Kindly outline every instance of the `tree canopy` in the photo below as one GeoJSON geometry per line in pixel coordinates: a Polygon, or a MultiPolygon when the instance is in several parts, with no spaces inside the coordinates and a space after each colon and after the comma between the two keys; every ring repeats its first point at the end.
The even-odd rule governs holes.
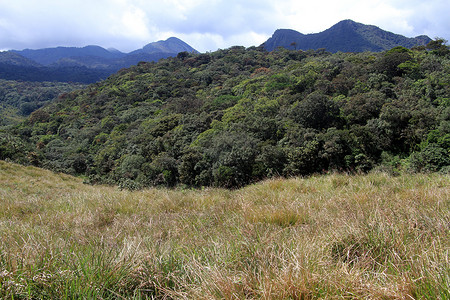
{"type": "Polygon", "coordinates": [[[86,176],[88,181],[116,184],[129,188],[159,185],[173,185],[239,187],[268,177],[305,175],[330,171],[364,172],[378,167],[395,172],[400,166],[413,171],[435,171],[448,172],[450,162],[450,55],[435,41],[428,46],[411,50],[400,47],[380,53],[329,53],[325,51],[301,51],[280,49],[271,53],[259,48],[234,47],[205,54],[182,53],[176,57],[149,63],[139,63],[83,90],[69,93],[31,114],[27,121],[6,132],[0,133],[0,156],[58,171],[86,176]],[[11,139],[24,145],[26,150],[17,154],[11,139]]]}

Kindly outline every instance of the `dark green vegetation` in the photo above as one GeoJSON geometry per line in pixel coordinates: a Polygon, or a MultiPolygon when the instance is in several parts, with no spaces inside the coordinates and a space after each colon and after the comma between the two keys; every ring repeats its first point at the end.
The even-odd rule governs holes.
{"type": "Polygon", "coordinates": [[[58,97],[58,95],[72,91],[76,89],[81,89],[85,85],[56,82],[45,82],[41,83],[35,82],[28,82],[4,80],[0,79],[0,126],[7,125],[16,124],[22,121],[34,111],[45,105],[50,101],[58,97]]]}
{"type": "Polygon", "coordinates": [[[263,45],[266,50],[271,51],[281,47],[293,50],[304,50],[325,48],[328,52],[355,52],[372,51],[377,52],[391,49],[397,46],[402,46],[407,48],[411,48],[415,46],[425,45],[432,40],[427,36],[420,36],[413,38],[408,38],[404,36],[385,31],[373,25],[366,25],[349,20],[345,20],[336,24],[323,32],[305,35],[294,30],[282,29],[277,30],[270,39],[266,41],[263,45]]]}
{"type": "Polygon", "coordinates": [[[0,143],[0,159],[9,159],[86,177],[91,182],[113,183],[130,189],[156,185],[173,185],[238,187],[269,177],[306,175],[334,170],[356,172],[382,168],[394,174],[401,168],[416,171],[435,171],[448,172],[450,163],[450,63],[449,50],[440,39],[424,47],[411,50],[399,46],[383,53],[329,53],[321,50],[309,52],[282,50],[269,53],[259,48],[236,47],[207,54],[180,53],[177,57],[154,63],[140,63],[82,91],[69,93],[47,107],[33,112],[28,120],[11,131],[2,133],[0,143]]]}

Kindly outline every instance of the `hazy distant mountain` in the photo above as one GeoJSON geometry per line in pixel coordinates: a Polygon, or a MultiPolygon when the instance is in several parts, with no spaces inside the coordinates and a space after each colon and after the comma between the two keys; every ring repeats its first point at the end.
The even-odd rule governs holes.
{"type": "Polygon", "coordinates": [[[136,64],[141,61],[156,61],[160,59],[175,56],[180,52],[184,52],[184,51],[197,53],[197,51],[186,43],[179,39],[174,37],[172,37],[166,40],[150,43],[142,48],[126,54],[114,49],[107,50],[104,49],[96,55],[91,55],[91,53],[85,53],[90,55],[79,55],[67,57],[64,57],[51,64],[51,66],[82,66],[95,69],[110,69],[114,71],[136,64]],[[105,51],[106,51],[110,54],[105,55],[105,51]]]}
{"type": "Polygon", "coordinates": [[[164,41],[160,41],[149,44],[140,49],[128,53],[123,53],[115,49],[107,49],[97,46],[88,46],[80,48],[74,47],[62,47],[39,49],[35,50],[27,49],[20,51],[16,50],[0,52],[0,78],[36,81],[71,81],[87,83],[97,81],[105,78],[122,68],[126,68],[135,65],[141,61],[156,61],[160,59],[175,56],[180,52],[197,52],[196,50],[178,38],[173,37],[164,41]],[[68,72],[71,74],[64,74],[68,72]]]}
{"type": "Polygon", "coordinates": [[[87,46],[82,48],[74,47],[65,47],[47,48],[34,50],[30,49],[21,50],[21,51],[14,50],[12,51],[37,62],[43,65],[49,65],[56,62],[61,59],[65,58],[74,57],[97,57],[109,59],[119,58],[125,56],[126,54],[116,51],[112,52],[105,49],[99,46],[87,46]]]}
{"type": "Polygon", "coordinates": [[[129,54],[144,53],[150,54],[159,53],[173,53],[177,54],[181,52],[192,52],[197,53],[197,51],[189,45],[176,37],[172,37],[164,41],[159,41],[148,44],[141,49],[135,50],[129,54]]]}
{"type": "Polygon", "coordinates": [[[349,20],[345,20],[336,24],[323,32],[306,35],[290,29],[282,29],[276,30],[272,37],[267,40],[262,46],[268,51],[272,51],[279,47],[283,47],[289,49],[306,50],[324,48],[330,52],[355,52],[372,51],[377,52],[387,50],[397,46],[401,46],[409,48],[419,45],[425,45],[432,40],[427,36],[420,36],[413,38],[409,38],[383,30],[373,25],[366,25],[349,20]]]}
{"type": "Polygon", "coordinates": [[[9,51],[18,54],[24,57],[46,66],[52,65],[55,66],[61,65],[66,66],[85,66],[91,68],[116,68],[116,65],[129,66],[126,62],[129,61],[136,63],[136,54],[139,54],[143,60],[152,61],[171,56],[174,56],[183,51],[192,52],[197,52],[196,50],[178,38],[172,37],[166,40],[150,43],[140,49],[128,53],[123,53],[115,49],[108,50],[98,46],[88,46],[80,48],[74,47],[62,47],[38,49],[35,50],[27,49],[19,51],[15,50],[9,51]],[[127,59],[124,57],[131,56],[127,59]]]}

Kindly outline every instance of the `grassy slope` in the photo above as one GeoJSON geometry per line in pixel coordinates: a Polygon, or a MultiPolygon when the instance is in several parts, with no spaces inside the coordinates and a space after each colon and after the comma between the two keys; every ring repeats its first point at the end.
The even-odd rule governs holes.
{"type": "Polygon", "coordinates": [[[384,174],[371,174],[363,176],[331,175],[312,177],[306,179],[270,180],[235,191],[211,189],[201,191],[154,189],[136,192],[120,191],[112,187],[83,185],[80,179],[31,167],[24,167],[0,161],[0,298],[152,298],[238,299],[249,298],[279,299],[320,298],[411,298],[448,299],[450,280],[449,250],[450,198],[450,177],[443,175],[406,175],[391,177],[384,174]]]}

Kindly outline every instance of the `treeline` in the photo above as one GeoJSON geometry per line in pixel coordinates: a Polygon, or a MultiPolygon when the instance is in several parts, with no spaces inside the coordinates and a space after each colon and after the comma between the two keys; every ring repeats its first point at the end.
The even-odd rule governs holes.
{"type": "Polygon", "coordinates": [[[8,158],[58,171],[85,176],[89,182],[117,184],[129,188],[159,185],[170,185],[239,187],[268,177],[305,175],[330,171],[365,172],[377,167],[395,173],[401,168],[413,171],[432,171],[449,172],[450,166],[450,54],[442,40],[435,40],[427,46],[411,50],[400,47],[381,53],[329,53],[325,51],[293,51],[281,49],[270,53],[258,48],[235,47],[206,54],[181,53],[175,58],[166,59],[156,63],[140,63],[82,91],[69,93],[50,105],[32,113],[28,120],[0,137],[0,159],[8,158]]]}

